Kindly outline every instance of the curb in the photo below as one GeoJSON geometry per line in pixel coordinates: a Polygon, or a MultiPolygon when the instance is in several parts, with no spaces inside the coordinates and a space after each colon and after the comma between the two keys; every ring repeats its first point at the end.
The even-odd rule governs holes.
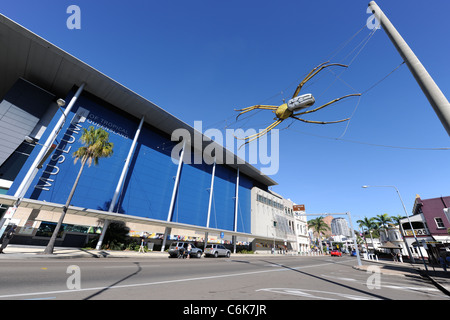
{"type": "Polygon", "coordinates": [[[450,296],[450,292],[447,288],[437,281],[436,280],[435,278],[430,276],[424,272],[424,271],[420,269],[419,272],[420,273],[422,277],[429,279],[437,288],[447,295],[450,296]]]}
{"type": "MultiPolygon", "coordinates": [[[[380,269],[380,273],[386,275],[396,276],[405,277],[418,278],[422,278],[422,276],[420,273],[416,274],[403,273],[399,272],[391,272],[384,270],[381,267],[380,269]]],[[[367,272],[367,269],[359,266],[353,266],[352,268],[356,270],[367,272]]]]}

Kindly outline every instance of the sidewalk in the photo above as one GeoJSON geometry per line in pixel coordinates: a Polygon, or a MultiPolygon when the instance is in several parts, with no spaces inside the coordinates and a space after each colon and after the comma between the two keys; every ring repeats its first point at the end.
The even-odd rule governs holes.
{"type": "MultiPolygon", "coordinates": [[[[57,247],[54,248],[54,254],[50,255],[42,254],[45,248],[44,246],[11,245],[8,245],[3,254],[0,254],[0,261],[6,259],[26,259],[49,258],[63,259],[78,258],[129,258],[133,257],[146,258],[168,258],[169,256],[167,252],[156,251],[141,253],[134,251],[97,250],[93,249],[88,250],[79,248],[57,247]]],[[[246,256],[274,256],[271,254],[237,254],[241,257],[246,256]]]]}
{"type": "Polygon", "coordinates": [[[64,259],[77,258],[126,258],[140,256],[138,257],[155,258],[168,257],[168,253],[157,251],[144,253],[139,253],[136,251],[125,251],[103,250],[94,250],[96,249],[87,250],[79,248],[55,247],[54,250],[54,254],[50,255],[42,254],[45,248],[44,246],[9,245],[4,251],[4,254],[0,254],[0,261],[4,259],[25,259],[48,258],[64,259]]]}
{"type": "Polygon", "coordinates": [[[370,266],[375,266],[379,267],[382,274],[399,276],[410,277],[424,277],[430,279],[436,287],[448,295],[450,295],[450,271],[445,272],[441,267],[434,267],[427,265],[428,271],[427,273],[422,262],[410,263],[401,263],[388,260],[379,259],[379,261],[362,259],[362,266],[355,266],[352,268],[363,271],[367,271],[370,266]]]}

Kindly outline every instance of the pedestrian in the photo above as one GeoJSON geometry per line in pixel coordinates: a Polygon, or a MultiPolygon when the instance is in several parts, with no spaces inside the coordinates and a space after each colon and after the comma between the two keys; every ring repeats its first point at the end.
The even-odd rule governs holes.
{"type": "Polygon", "coordinates": [[[187,247],[187,259],[191,258],[190,257],[190,254],[192,249],[192,245],[189,243],[187,247]]]}
{"type": "Polygon", "coordinates": [[[144,239],[142,237],[140,246],[138,254],[139,253],[145,253],[144,245],[145,245],[144,239]]]}
{"type": "Polygon", "coordinates": [[[0,249],[0,254],[4,254],[3,250],[6,248],[10,241],[13,237],[15,233],[16,227],[16,225],[12,225],[6,230],[0,249]]]}
{"type": "Polygon", "coordinates": [[[185,248],[183,247],[182,246],[179,250],[178,258],[184,259],[185,257],[185,248]]]}
{"type": "Polygon", "coordinates": [[[391,255],[393,259],[394,262],[397,262],[397,256],[392,250],[391,248],[391,255]]]}

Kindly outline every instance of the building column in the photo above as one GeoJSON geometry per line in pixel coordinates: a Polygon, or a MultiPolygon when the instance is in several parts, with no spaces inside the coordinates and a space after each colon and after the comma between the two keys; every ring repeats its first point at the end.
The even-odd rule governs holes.
{"type": "MultiPolygon", "coordinates": [[[[210,192],[209,202],[208,207],[207,218],[206,227],[209,228],[210,224],[210,219],[212,204],[213,199],[214,183],[215,176],[216,162],[216,157],[214,157],[214,161],[213,164],[211,181],[210,192]]],[[[209,234],[208,232],[205,232],[204,251],[206,247],[209,234]]]]}
{"type": "Polygon", "coordinates": [[[8,224],[13,217],[22,199],[25,195],[39,170],[38,166],[46,154],[53,144],[61,130],[61,129],[65,122],[68,115],[78,99],[85,87],[85,83],[82,83],[71,100],[48,137],[46,141],[30,167],[15,193],[14,196],[18,198],[16,202],[13,207],[9,208],[7,212],[4,217],[5,219],[4,224],[0,228],[0,237],[2,236],[8,224]]]}
{"type": "MultiPolygon", "coordinates": [[[[234,225],[234,231],[237,232],[238,211],[239,195],[239,179],[240,173],[239,168],[238,166],[237,171],[236,185],[235,198],[235,206],[234,225]]],[[[235,254],[236,252],[236,236],[233,236],[233,250],[235,254]]]]}
{"type": "MultiPolygon", "coordinates": [[[[185,142],[184,140],[183,145],[179,159],[178,167],[172,194],[171,202],[170,205],[167,218],[167,222],[170,222],[172,219],[175,201],[178,190],[178,188],[181,172],[185,150],[186,144],[186,140],[185,142]]],[[[170,232],[171,228],[167,227],[166,228],[162,245],[161,250],[161,252],[164,252],[168,232],[170,232]]]]}
{"type": "MultiPolygon", "coordinates": [[[[122,172],[117,185],[112,199],[110,205],[108,212],[113,212],[115,206],[122,189],[125,178],[129,168],[130,163],[134,153],[135,147],[141,131],[144,121],[145,117],[143,116],[139,124],[127,157],[125,163],[123,167],[122,172]]],[[[97,243],[96,250],[100,250],[109,224],[109,220],[105,220],[101,234],[98,242],[97,243]]]]}

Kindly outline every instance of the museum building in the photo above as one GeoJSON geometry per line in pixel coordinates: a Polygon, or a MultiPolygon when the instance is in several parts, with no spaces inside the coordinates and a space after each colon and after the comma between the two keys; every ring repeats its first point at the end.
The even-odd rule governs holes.
{"type": "Polygon", "coordinates": [[[73,153],[81,146],[80,137],[83,131],[91,126],[100,127],[108,132],[110,141],[114,143],[113,156],[99,159],[99,165],[84,168],[64,222],[65,228],[55,244],[63,246],[80,246],[88,239],[87,235],[101,232],[102,222],[116,220],[125,221],[137,236],[143,233],[173,235],[179,230],[191,230],[193,236],[203,237],[206,233],[245,238],[252,237],[251,190],[255,187],[266,190],[277,183],[257,169],[168,112],[4,16],[0,15],[0,140],[0,216],[3,224],[13,223],[20,227],[14,242],[32,244],[45,244],[58,219],[79,171],[80,162],[74,164],[73,153]],[[201,144],[197,147],[172,138],[175,129],[185,129],[192,137],[201,136],[201,144]],[[226,163],[217,163],[212,159],[193,160],[196,154],[202,154],[206,147],[220,153],[226,163]],[[9,214],[8,209],[18,204],[17,210],[9,214]],[[176,145],[180,149],[174,158],[173,150],[176,145]]]}

